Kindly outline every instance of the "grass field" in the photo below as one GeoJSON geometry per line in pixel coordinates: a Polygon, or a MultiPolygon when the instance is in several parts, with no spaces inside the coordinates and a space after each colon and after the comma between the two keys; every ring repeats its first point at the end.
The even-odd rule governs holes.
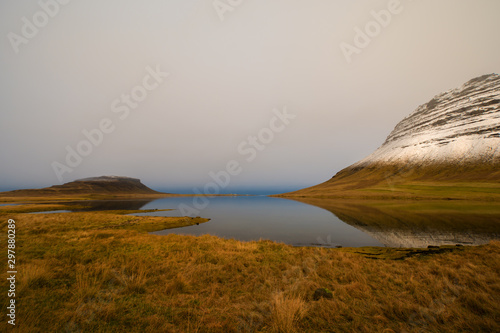
{"type": "MultiPolygon", "coordinates": [[[[17,295],[16,330],[20,332],[336,332],[348,331],[369,332],[487,332],[500,331],[500,242],[478,247],[450,247],[426,250],[373,248],[345,249],[299,248],[267,241],[242,242],[209,236],[196,237],[175,235],[155,236],[145,232],[170,226],[205,222],[199,219],[138,217],[122,215],[124,211],[53,214],[27,214],[23,211],[37,211],[37,205],[0,207],[1,244],[6,244],[7,219],[16,220],[17,295]],[[314,292],[321,288],[325,297],[317,299],[314,292]]],[[[6,280],[1,279],[0,289],[8,291],[6,280]]],[[[1,300],[2,309],[6,309],[8,299],[5,295],[1,300]]],[[[1,325],[6,332],[7,321],[5,317],[1,325]]],[[[44,209],[65,208],[55,205],[44,209]]],[[[6,271],[6,257],[1,266],[6,271]]]]}
{"type": "Polygon", "coordinates": [[[303,197],[365,199],[378,200],[382,199],[401,200],[461,200],[484,201],[500,201],[500,169],[498,165],[471,165],[459,167],[454,165],[443,165],[432,167],[408,167],[400,165],[375,165],[370,167],[360,168],[347,168],[341,171],[331,179],[321,184],[293,192],[280,195],[286,197],[303,197]]]}

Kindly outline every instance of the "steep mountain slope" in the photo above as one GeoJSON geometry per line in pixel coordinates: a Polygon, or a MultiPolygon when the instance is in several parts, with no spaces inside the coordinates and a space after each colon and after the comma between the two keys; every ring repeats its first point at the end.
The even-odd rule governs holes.
{"type": "Polygon", "coordinates": [[[421,106],[397,125],[381,147],[370,156],[353,165],[353,167],[361,167],[377,163],[391,163],[396,164],[409,163],[415,166],[442,163],[450,163],[461,164],[470,162],[475,163],[499,163],[500,156],[500,75],[493,74],[484,76],[471,80],[459,88],[436,96],[429,102],[421,106]]]}
{"type": "Polygon", "coordinates": [[[379,195],[394,196],[443,196],[459,197],[469,189],[479,196],[500,196],[500,75],[492,74],[476,78],[466,83],[461,87],[435,96],[431,101],[419,107],[397,125],[381,147],[376,150],[373,154],[341,171],[330,180],[317,186],[286,194],[286,196],[375,196],[379,195]]]}
{"type": "Polygon", "coordinates": [[[146,186],[138,179],[126,177],[108,176],[101,176],[103,177],[98,177],[82,179],[60,185],[51,186],[47,188],[39,189],[19,190],[1,193],[1,196],[24,196],[28,197],[33,196],[55,196],[78,195],[148,195],[161,194],[161,193],[153,190],[146,186]]]}

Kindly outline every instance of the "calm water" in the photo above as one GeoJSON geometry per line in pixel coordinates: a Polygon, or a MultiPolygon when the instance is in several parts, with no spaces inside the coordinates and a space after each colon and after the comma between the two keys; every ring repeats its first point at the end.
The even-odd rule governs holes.
{"type": "MultiPolygon", "coordinates": [[[[491,240],[500,240],[500,210],[497,203],[480,203],[480,208],[475,204],[470,204],[470,210],[467,202],[444,202],[434,203],[430,206],[424,206],[419,202],[411,202],[402,206],[391,203],[381,206],[369,206],[356,202],[314,199],[302,199],[305,203],[291,200],[261,196],[217,197],[209,200],[208,206],[195,215],[212,219],[208,222],[195,226],[160,231],[153,233],[159,235],[177,234],[188,235],[200,235],[209,234],[229,239],[233,238],[244,241],[264,239],[300,246],[347,247],[376,246],[423,248],[432,245],[478,245],[487,243],[491,240]]],[[[195,207],[193,201],[201,199],[193,197],[179,197],[150,200],[98,201],[74,202],[75,208],[70,211],[172,209],[171,211],[146,213],[133,215],[164,216],[178,216],[191,215],[179,208],[183,206],[195,207]]]]}
{"type": "Polygon", "coordinates": [[[73,211],[65,210],[53,210],[55,211],[50,211],[36,212],[30,213],[33,214],[51,214],[64,213],[68,213],[73,211]]]}
{"type": "MultiPolygon", "coordinates": [[[[225,238],[232,238],[245,241],[264,239],[300,246],[326,246],[330,247],[341,246],[347,247],[372,246],[384,246],[380,242],[363,232],[345,223],[326,210],[299,202],[284,199],[256,196],[254,197],[218,197],[211,199],[207,208],[200,212],[200,216],[211,219],[209,222],[193,226],[156,232],[153,234],[164,235],[172,233],[178,234],[197,235],[209,234],[225,238]]],[[[182,216],[181,212],[175,208],[182,204],[193,206],[193,198],[188,197],[180,198],[167,198],[156,200],[145,205],[140,209],[176,209],[172,211],[149,213],[143,215],[156,216],[182,216]]]]}

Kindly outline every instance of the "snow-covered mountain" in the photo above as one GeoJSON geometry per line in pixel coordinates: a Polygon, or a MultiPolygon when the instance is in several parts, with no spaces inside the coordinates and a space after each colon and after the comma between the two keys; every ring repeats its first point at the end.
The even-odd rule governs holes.
{"type": "Polygon", "coordinates": [[[388,137],[383,145],[371,155],[352,166],[356,168],[379,163],[422,165],[433,163],[457,163],[472,162],[489,163],[500,161],[500,75],[492,74],[476,78],[466,83],[462,87],[437,95],[428,103],[420,106],[411,114],[399,123],[388,137]]]}
{"type": "Polygon", "coordinates": [[[490,74],[473,79],[458,88],[439,94],[427,103],[422,105],[398,124],[379,149],[364,159],[340,171],[330,180],[322,184],[283,195],[284,196],[372,197],[376,196],[437,197],[448,194],[453,198],[470,198],[469,193],[477,194],[482,193],[480,197],[490,199],[495,195],[500,200],[500,111],[500,74],[490,74]],[[479,183],[483,184],[484,191],[462,189],[450,194],[437,190],[435,186],[442,186],[447,182],[448,189],[458,183],[469,188],[479,183]],[[410,189],[407,185],[426,185],[418,190],[410,189]]]}

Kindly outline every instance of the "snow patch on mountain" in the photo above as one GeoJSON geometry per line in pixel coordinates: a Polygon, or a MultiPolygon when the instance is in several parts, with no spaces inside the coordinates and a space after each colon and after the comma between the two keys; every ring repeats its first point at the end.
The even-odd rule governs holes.
{"type": "Polygon", "coordinates": [[[101,176],[99,177],[93,177],[74,180],[77,182],[112,182],[127,181],[140,182],[140,179],[133,178],[129,177],[119,176],[101,176]]]}
{"type": "Polygon", "coordinates": [[[425,165],[440,163],[500,163],[500,75],[492,74],[476,78],[466,83],[462,87],[437,95],[428,103],[420,106],[411,114],[399,123],[388,137],[383,145],[371,155],[355,164],[351,167],[362,167],[372,164],[396,164],[425,165]]]}

